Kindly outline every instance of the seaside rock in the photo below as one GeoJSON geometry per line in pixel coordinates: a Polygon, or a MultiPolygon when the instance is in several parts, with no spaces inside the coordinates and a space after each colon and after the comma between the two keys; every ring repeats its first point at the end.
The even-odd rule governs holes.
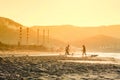
{"type": "Polygon", "coordinates": [[[0,62],[3,61],[3,58],[0,57],[0,62]]]}
{"type": "Polygon", "coordinates": [[[0,80],[5,80],[5,78],[1,77],[0,76],[0,80]]]}
{"type": "Polygon", "coordinates": [[[117,72],[120,76],[120,70],[117,70],[117,72]]]}
{"type": "Polygon", "coordinates": [[[42,57],[29,57],[29,59],[27,60],[23,57],[14,57],[14,59],[11,57],[4,57],[1,59],[0,66],[0,75],[1,79],[0,80],[3,78],[7,80],[23,80],[20,78],[24,78],[24,80],[31,80],[29,79],[36,80],[68,80],[74,80],[74,78],[77,80],[77,79],[81,80],[81,78],[86,78],[88,80],[93,80],[93,78],[96,79],[97,76],[98,78],[99,79],[114,79],[114,77],[117,79],[119,80],[120,77],[116,77],[120,74],[119,68],[120,70],[120,66],[119,65],[107,64],[94,64],[78,63],[66,63],[50,60],[51,61],[46,60],[42,60],[42,57]],[[110,74],[117,74],[115,75],[110,75],[113,76],[113,77],[109,77],[110,74]],[[72,75],[68,76],[69,74],[73,74],[75,73],[77,75],[72,75]],[[80,77],[76,78],[74,77],[78,76],[80,77]],[[103,75],[107,75],[106,77],[103,75]],[[101,75],[103,76],[98,76],[101,75]],[[41,79],[39,78],[42,77],[41,79]],[[91,79],[89,78],[92,77],[91,79]],[[94,77],[95,75],[96,77],[94,77]],[[67,76],[64,76],[65,75],[67,76]],[[86,76],[87,75],[89,76],[86,76]],[[82,76],[84,77],[81,77],[82,76]]]}

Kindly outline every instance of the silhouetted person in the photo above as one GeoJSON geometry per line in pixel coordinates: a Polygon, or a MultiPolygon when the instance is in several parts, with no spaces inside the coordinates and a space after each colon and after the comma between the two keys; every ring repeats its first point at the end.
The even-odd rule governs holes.
{"type": "Polygon", "coordinates": [[[82,45],[82,57],[85,56],[86,56],[86,49],[85,45],[82,45]]]}
{"type": "Polygon", "coordinates": [[[65,49],[65,55],[69,55],[69,47],[71,46],[67,45],[67,47],[65,49]]]}

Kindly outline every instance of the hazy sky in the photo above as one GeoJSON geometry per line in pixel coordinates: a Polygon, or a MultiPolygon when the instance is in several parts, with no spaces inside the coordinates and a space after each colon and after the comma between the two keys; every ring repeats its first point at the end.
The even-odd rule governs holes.
{"type": "Polygon", "coordinates": [[[80,26],[92,26],[109,25],[120,24],[120,0],[0,0],[0,16],[9,18],[22,24],[27,26],[40,25],[59,25],[68,24],[80,26]]]}

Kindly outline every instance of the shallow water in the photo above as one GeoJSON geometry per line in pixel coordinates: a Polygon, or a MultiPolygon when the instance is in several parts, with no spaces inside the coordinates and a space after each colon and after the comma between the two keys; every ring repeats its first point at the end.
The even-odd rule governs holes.
{"type": "Polygon", "coordinates": [[[99,56],[102,57],[111,57],[115,58],[120,59],[120,53],[105,53],[99,52],[95,52],[93,53],[89,53],[89,55],[90,55],[94,54],[99,56]]]}
{"type": "Polygon", "coordinates": [[[120,66],[120,62],[108,61],[95,61],[83,60],[58,60],[61,62],[69,62],[82,63],[91,63],[94,64],[92,63],[97,64],[99,63],[100,64],[119,64],[120,66]]]}
{"type": "MultiPolygon", "coordinates": [[[[12,52],[6,51],[4,52],[0,52],[0,56],[12,56],[10,55],[19,56],[23,56],[27,55],[32,56],[51,56],[64,55],[64,52],[34,52],[36,51],[32,52],[34,51],[30,52],[32,51],[27,51],[23,52],[22,50],[22,52],[18,51],[20,52],[16,51],[12,52]]],[[[109,53],[95,52],[87,52],[87,56],[96,55],[98,55],[98,57],[111,57],[115,58],[120,59],[120,53],[109,53]]],[[[67,56],[69,57],[81,57],[82,55],[82,53],[80,52],[73,52],[69,54],[74,54],[72,55],[67,56]]]]}
{"type": "MultiPolygon", "coordinates": [[[[120,53],[108,53],[96,52],[87,52],[87,56],[96,55],[98,55],[98,57],[111,57],[115,58],[120,59],[120,53]]],[[[72,56],[75,57],[81,57],[82,55],[82,53],[80,52],[74,52],[72,56]]]]}

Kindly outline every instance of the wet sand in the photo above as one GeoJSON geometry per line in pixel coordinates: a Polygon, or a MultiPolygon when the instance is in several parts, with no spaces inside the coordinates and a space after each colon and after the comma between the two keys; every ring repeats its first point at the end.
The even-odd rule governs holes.
{"type": "Polygon", "coordinates": [[[75,57],[57,56],[23,56],[17,57],[13,56],[11,57],[1,57],[0,60],[0,80],[35,80],[120,80],[120,61],[116,59],[112,58],[95,57],[95,58],[88,57],[84,58],[78,57],[77,58],[75,57]],[[119,64],[114,64],[110,63],[108,64],[98,63],[101,61],[110,61],[114,63],[118,63],[119,64]],[[84,63],[84,61],[100,61],[97,63],[84,63]],[[82,63],[78,62],[70,62],[73,61],[83,61],[82,63]],[[66,63],[66,60],[70,60],[72,61],[67,61],[66,63]]]}

